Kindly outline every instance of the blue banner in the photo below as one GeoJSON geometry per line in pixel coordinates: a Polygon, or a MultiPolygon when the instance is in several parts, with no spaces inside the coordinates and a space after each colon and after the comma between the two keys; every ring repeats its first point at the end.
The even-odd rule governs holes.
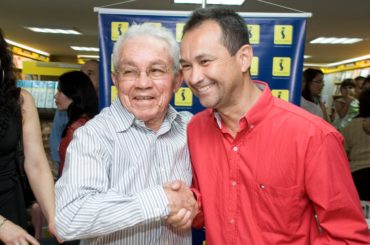
{"type": "MultiPolygon", "coordinates": [[[[306,22],[306,18],[311,16],[307,13],[293,14],[263,13],[239,13],[245,20],[248,25],[249,33],[254,55],[250,71],[252,79],[264,81],[268,83],[274,95],[282,99],[293,103],[299,105],[301,94],[301,79],[303,68],[303,60],[306,22]]],[[[99,98],[100,108],[108,106],[115,98],[117,92],[111,80],[111,73],[112,69],[111,58],[114,43],[118,38],[131,24],[135,23],[139,24],[148,22],[154,25],[161,25],[173,31],[176,36],[177,41],[181,42],[182,30],[187,19],[191,12],[168,11],[152,11],[96,8],[96,10],[99,14],[99,25],[100,69],[100,96],[99,98]]],[[[179,111],[185,110],[190,111],[195,114],[203,109],[198,100],[184,83],[170,103],[179,111]]],[[[202,244],[205,238],[203,231],[194,231],[194,235],[193,244],[202,244]]]]}

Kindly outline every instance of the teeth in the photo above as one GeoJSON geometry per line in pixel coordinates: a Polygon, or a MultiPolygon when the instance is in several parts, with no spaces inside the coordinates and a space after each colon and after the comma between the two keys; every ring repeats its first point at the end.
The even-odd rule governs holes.
{"type": "Polygon", "coordinates": [[[135,99],[142,100],[146,100],[154,98],[150,96],[138,96],[134,98],[137,98],[135,99]]]}
{"type": "Polygon", "coordinates": [[[213,85],[209,85],[207,86],[206,86],[198,88],[198,91],[201,92],[205,92],[213,85]]]}

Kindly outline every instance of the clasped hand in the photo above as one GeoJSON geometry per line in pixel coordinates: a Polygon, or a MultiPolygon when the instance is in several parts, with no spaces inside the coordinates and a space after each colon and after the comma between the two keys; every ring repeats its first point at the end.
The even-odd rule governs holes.
{"type": "Polygon", "coordinates": [[[166,218],[167,223],[178,229],[184,230],[190,228],[193,220],[196,215],[197,209],[197,203],[194,197],[193,193],[190,189],[184,182],[180,181],[175,181],[170,183],[165,183],[163,187],[167,196],[169,203],[170,213],[167,219],[166,218]]]}

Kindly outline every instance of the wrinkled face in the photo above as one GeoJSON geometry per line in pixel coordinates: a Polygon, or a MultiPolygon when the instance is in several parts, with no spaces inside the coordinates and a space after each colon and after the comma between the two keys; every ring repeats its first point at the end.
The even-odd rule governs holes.
{"type": "Polygon", "coordinates": [[[202,105],[206,107],[221,110],[230,106],[234,103],[233,98],[235,94],[242,85],[243,81],[242,73],[249,68],[251,60],[251,53],[247,55],[240,55],[241,49],[235,55],[231,56],[228,50],[221,42],[221,38],[222,32],[220,27],[215,21],[206,21],[199,26],[185,33],[181,42],[181,57],[180,61],[184,78],[188,86],[199,99],[202,105]]]}
{"type": "Polygon", "coordinates": [[[123,106],[129,111],[134,114],[136,118],[145,122],[146,126],[154,130],[158,130],[162,123],[168,108],[171,98],[181,84],[182,77],[179,74],[175,75],[173,69],[173,62],[166,42],[152,37],[135,37],[126,41],[121,48],[120,53],[119,65],[118,70],[112,76],[113,81],[118,91],[118,96],[123,106]]]}
{"type": "Polygon", "coordinates": [[[71,99],[64,94],[63,92],[58,89],[57,92],[54,97],[55,98],[55,102],[58,110],[65,111],[67,110],[69,106],[72,102],[72,99],[71,99]]]}
{"type": "Polygon", "coordinates": [[[309,85],[309,88],[311,95],[316,96],[320,95],[321,92],[324,86],[323,74],[317,74],[314,78],[309,85]]]}

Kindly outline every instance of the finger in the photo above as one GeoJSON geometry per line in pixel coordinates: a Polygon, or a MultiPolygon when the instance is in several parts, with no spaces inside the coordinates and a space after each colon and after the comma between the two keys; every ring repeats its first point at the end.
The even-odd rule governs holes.
{"type": "Polygon", "coordinates": [[[184,227],[189,221],[190,219],[191,221],[191,213],[190,211],[186,211],[184,215],[181,220],[174,225],[174,227],[179,228],[184,227]]]}
{"type": "Polygon", "coordinates": [[[33,237],[30,235],[28,234],[24,237],[27,239],[23,241],[25,242],[22,241],[21,245],[31,244],[34,245],[40,245],[38,241],[33,237]]]}
{"type": "Polygon", "coordinates": [[[172,182],[171,187],[172,190],[176,191],[180,189],[182,185],[182,182],[177,180],[177,181],[172,182]]]}
{"type": "Polygon", "coordinates": [[[182,220],[186,213],[186,209],[182,208],[184,209],[181,209],[176,213],[168,217],[166,221],[168,222],[166,223],[173,225],[173,226],[178,223],[182,220]]]}

